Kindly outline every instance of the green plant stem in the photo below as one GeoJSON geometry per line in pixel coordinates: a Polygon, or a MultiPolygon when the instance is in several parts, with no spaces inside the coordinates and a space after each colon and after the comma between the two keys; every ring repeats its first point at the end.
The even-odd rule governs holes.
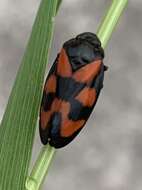
{"type": "Polygon", "coordinates": [[[27,179],[26,184],[26,188],[29,190],[38,190],[40,187],[46,175],[51,162],[53,157],[55,153],[55,148],[52,147],[48,145],[43,147],[42,151],[41,151],[37,161],[36,162],[34,166],[30,176],[27,179]]]}
{"type": "MultiPolygon", "coordinates": [[[[26,184],[26,186],[27,190],[38,190],[40,187],[48,171],[49,166],[51,162],[55,152],[55,149],[49,145],[44,147],[43,148],[39,156],[31,173],[30,177],[28,177],[26,184]]],[[[120,16],[128,1],[129,0],[113,0],[111,5],[102,23],[101,24],[97,33],[102,43],[102,45],[104,48],[107,44],[116,25],[118,21],[120,16]]]]}
{"type": "Polygon", "coordinates": [[[100,40],[101,40],[102,46],[104,48],[105,48],[112,34],[113,30],[114,30],[117,23],[122,13],[128,2],[128,0],[113,0],[111,5],[105,16],[105,18],[104,18],[102,23],[100,25],[97,33],[100,40]]]}

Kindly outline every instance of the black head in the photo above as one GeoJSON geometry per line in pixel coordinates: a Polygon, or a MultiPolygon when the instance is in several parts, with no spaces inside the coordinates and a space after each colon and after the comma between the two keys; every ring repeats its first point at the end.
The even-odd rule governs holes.
{"type": "Polygon", "coordinates": [[[101,46],[101,43],[97,36],[94,34],[89,32],[85,32],[77,36],[77,37],[66,42],[65,42],[63,46],[66,51],[73,69],[74,71],[85,65],[90,63],[98,59],[103,59],[104,57],[104,52],[101,46]]]}

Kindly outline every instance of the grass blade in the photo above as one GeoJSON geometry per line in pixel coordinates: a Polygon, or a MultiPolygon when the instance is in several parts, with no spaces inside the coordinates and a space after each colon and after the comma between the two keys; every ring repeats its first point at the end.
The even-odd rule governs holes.
{"type": "Polygon", "coordinates": [[[56,15],[58,11],[63,0],[58,0],[56,11],[56,15]]]}
{"type": "Polygon", "coordinates": [[[48,58],[48,53],[51,46],[51,42],[53,31],[54,19],[53,19],[56,14],[57,4],[58,0],[42,0],[32,32],[29,42],[15,81],[8,103],[1,125],[0,130],[0,189],[5,190],[25,190],[25,180],[28,173],[28,168],[30,159],[34,136],[38,113],[41,97],[42,86],[44,78],[45,69],[48,58]]]}

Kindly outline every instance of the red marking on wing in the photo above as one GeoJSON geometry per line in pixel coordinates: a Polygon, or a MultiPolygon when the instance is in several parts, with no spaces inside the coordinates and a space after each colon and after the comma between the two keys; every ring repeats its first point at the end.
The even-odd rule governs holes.
{"type": "Polygon", "coordinates": [[[57,98],[55,98],[51,106],[51,112],[53,113],[54,112],[58,112],[59,111],[61,106],[62,100],[61,100],[57,98]]]}
{"type": "Polygon", "coordinates": [[[57,72],[60,76],[65,77],[70,77],[72,74],[72,69],[70,64],[66,53],[64,49],[62,48],[61,52],[59,56],[58,64],[57,68],[57,72]]]}
{"type": "Polygon", "coordinates": [[[51,110],[46,112],[42,109],[41,110],[41,127],[43,130],[49,125],[47,125],[50,120],[51,117],[54,112],[60,112],[62,115],[62,120],[66,119],[70,110],[70,103],[57,98],[55,98],[51,106],[51,110]]]}
{"type": "Polygon", "coordinates": [[[82,128],[85,122],[85,120],[71,121],[73,120],[65,119],[67,120],[63,120],[61,127],[61,136],[64,137],[70,137],[72,135],[78,130],[82,128]]]}
{"type": "Polygon", "coordinates": [[[89,107],[93,106],[93,105],[96,100],[96,90],[92,88],[85,87],[77,96],[76,99],[84,105],[82,106],[88,106],[89,107]]]}
{"type": "Polygon", "coordinates": [[[56,76],[55,75],[51,75],[46,82],[45,85],[44,89],[46,93],[55,93],[56,91],[56,85],[57,81],[56,80],[56,76]]]}
{"type": "Polygon", "coordinates": [[[68,137],[70,136],[83,126],[85,122],[85,120],[80,120],[76,121],[70,120],[68,119],[68,115],[70,111],[70,103],[68,102],[62,101],[60,112],[62,115],[61,129],[61,133],[60,131],[62,137],[68,137]]]}
{"type": "Polygon", "coordinates": [[[48,121],[49,122],[51,117],[54,112],[60,112],[62,114],[61,131],[61,136],[64,137],[68,137],[75,133],[75,132],[81,128],[82,128],[85,123],[85,120],[80,120],[76,121],[70,120],[69,121],[68,116],[70,109],[70,103],[56,98],[53,102],[51,107],[51,111],[43,112],[45,111],[41,110],[41,127],[44,131],[48,125],[48,121]]]}
{"type": "Polygon", "coordinates": [[[101,62],[102,64],[101,60],[97,60],[93,62],[89,64],[88,64],[77,71],[73,74],[73,77],[76,81],[86,83],[90,82],[98,73],[99,72],[101,67],[101,62]]]}
{"type": "Polygon", "coordinates": [[[68,102],[62,101],[62,102],[61,106],[60,111],[62,115],[62,120],[66,119],[67,118],[70,111],[70,103],[68,102]]]}

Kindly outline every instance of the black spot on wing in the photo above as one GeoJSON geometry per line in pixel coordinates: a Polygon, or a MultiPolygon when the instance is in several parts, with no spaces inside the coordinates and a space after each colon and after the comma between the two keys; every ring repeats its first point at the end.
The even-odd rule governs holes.
{"type": "Polygon", "coordinates": [[[91,113],[93,108],[88,107],[84,107],[78,100],[73,99],[70,101],[71,107],[71,109],[69,115],[69,119],[71,119],[75,121],[83,119],[87,120],[91,113]]]}
{"type": "Polygon", "coordinates": [[[44,105],[46,98],[46,92],[44,90],[43,93],[41,105],[42,107],[44,105]]]}
{"type": "Polygon", "coordinates": [[[44,111],[46,111],[50,110],[51,106],[52,103],[55,97],[55,94],[54,93],[50,93],[46,94],[45,90],[43,93],[42,104],[41,104],[43,107],[44,111]]]}
{"type": "Polygon", "coordinates": [[[70,108],[69,119],[70,119],[75,121],[79,119],[81,111],[82,111],[83,107],[83,105],[78,101],[74,99],[72,99],[71,101],[70,99],[71,110],[70,108]]]}
{"type": "Polygon", "coordinates": [[[48,123],[48,126],[43,130],[40,125],[40,121],[39,124],[39,132],[41,141],[45,146],[48,142],[49,137],[50,123],[48,123]]]}
{"type": "Polygon", "coordinates": [[[51,118],[51,127],[50,134],[51,138],[54,136],[58,135],[60,131],[61,121],[62,120],[61,113],[56,112],[54,113],[53,114],[51,118]]]}
{"type": "Polygon", "coordinates": [[[100,92],[103,87],[104,75],[104,70],[105,68],[103,64],[102,63],[101,69],[99,73],[96,78],[95,78],[91,87],[95,88],[97,94],[97,98],[99,96],[100,92]]]}
{"type": "Polygon", "coordinates": [[[55,111],[51,117],[50,121],[48,123],[46,128],[44,129],[41,128],[40,123],[39,121],[39,126],[40,126],[39,128],[40,136],[42,143],[45,145],[51,141],[52,143],[52,139],[55,139],[60,136],[60,132],[61,120],[61,113],[56,112],[55,111]]]}
{"type": "Polygon", "coordinates": [[[62,77],[58,76],[57,79],[57,86],[56,95],[57,97],[67,101],[69,99],[71,98],[69,97],[75,97],[78,92],[85,86],[85,84],[77,82],[73,79],[68,77],[62,77]]]}
{"type": "Polygon", "coordinates": [[[83,107],[82,112],[81,110],[79,119],[83,119],[87,120],[89,117],[92,111],[94,106],[90,107],[83,107]]]}
{"type": "Polygon", "coordinates": [[[50,145],[56,148],[61,148],[65,146],[71,142],[77,135],[81,130],[80,128],[79,130],[74,133],[74,134],[69,137],[61,137],[60,133],[53,136],[51,136],[51,140],[49,142],[50,145]]]}

